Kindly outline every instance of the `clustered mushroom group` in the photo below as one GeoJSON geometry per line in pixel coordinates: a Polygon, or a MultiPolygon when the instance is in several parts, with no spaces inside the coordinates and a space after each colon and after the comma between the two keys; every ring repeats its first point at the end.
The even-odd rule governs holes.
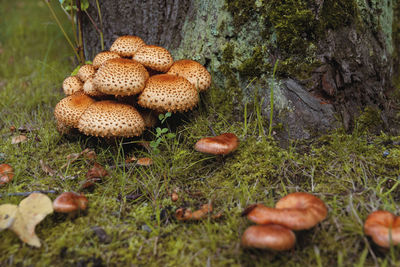
{"type": "Polygon", "coordinates": [[[204,66],[195,61],[186,59],[174,61],[170,53],[163,47],[152,45],[148,45],[140,38],[136,36],[121,36],[114,41],[109,50],[101,52],[94,57],[93,63],[81,66],[77,74],[66,78],[63,83],[63,91],[67,96],[56,105],[54,113],[59,131],[66,132],[74,127],[84,134],[103,137],[131,137],[141,135],[146,127],[152,127],[156,121],[153,116],[158,113],[173,112],[183,112],[193,109],[199,101],[199,93],[207,90],[211,84],[211,76],[204,66]]]}
{"type": "Polygon", "coordinates": [[[243,234],[241,242],[244,247],[275,250],[279,251],[291,249],[295,244],[296,238],[293,230],[304,230],[312,228],[321,221],[325,219],[327,215],[327,209],[323,201],[311,194],[302,192],[295,192],[287,195],[278,201],[274,208],[267,207],[262,204],[256,204],[247,208],[243,213],[250,220],[257,224],[247,228],[243,234]]]}

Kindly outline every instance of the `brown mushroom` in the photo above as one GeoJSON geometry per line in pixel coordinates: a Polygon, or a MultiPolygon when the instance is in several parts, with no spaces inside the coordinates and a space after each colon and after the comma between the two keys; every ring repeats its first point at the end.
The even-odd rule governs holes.
{"type": "Polygon", "coordinates": [[[80,118],[77,128],[86,135],[90,135],[104,137],[128,137],[139,136],[144,131],[145,125],[143,119],[137,110],[133,106],[109,100],[104,101],[98,101],[87,108],[80,118]]]}
{"type": "Polygon", "coordinates": [[[54,115],[58,123],[60,123],[64,127],[72,127],[77,128],[78,124],[80,118],[84,112],[89,106],[95,102],[95,100],[86,95],[82,93],[78,92],[63,99],[57,104],[54,111],[54,115]]]}
{"type": "Polygon", "coordinates": [[[95,69],[98,69],[102,64],[111,59],[120,58],[122,57],[117,53],[109,51],[105,51],[97,54],[94,58],[92,63],[95,69]]]}
{"type": "Polygon", "coordinates": [[[84,210],[87,208],[88,200],[83,194],[78,194],[74,192],[65,192],[61,194],[53,201],[53,205],[54,211],[62,213],[68,213],[75,212],[80,210],[84,210]]]}
{"type": "Polygon", "coordinates": [[[14,176],[14,172],[12,167],[8,164],[3,163],[5,164],[0,164],[0,185],[2,185],[8,183],[12,180],[14,176]]]}
{"type": "Polygon", "coordinates": [[[92,64],[85,64],[80,67],[78,72],[76,76],[82,81],[84,82],[88,80],[89,78],[93,77],[96,72],[96,70],[92,64]]]}
{"type": "Polygon", "coordinates": [[[367,218],[364,225],[364,231],[366,235],[371,236],[372,240],[381,247],[388,248],[392,245],[396,245],[400,244],[400,217],[393,214],[387,211],[379,210],[370,214],[367,218]]]}
{"type": "Polygon", "coordinates": [[[268,249],[277,251],[281,251],[288,250],[294,247],[296,239],[295,234],[289,229],[283,226],[279,225],[271,224],[266,225],[255,225],[248,227],[242,236],[241,240],[241,244],[243,247],[263,249],[268,249]]]}
{"type": "Polygon", "coordinates": [[[216,155],[225,155],[233,151],[237,148],[239,141],[238,137],[235,134],[231,133],[226,133],[213,137],[208,137],[200,139],[195,145],[195,150],[201,152],[216,155]]]}
{"type": "Polygon", "coordinates": [[[155,110],[161,112],[182,112],[191,109],[196,106],[199,100],[198,93],[192,84],[184,78],[177,76],[166,74],[158,74],[150,77],[147,81],[146,86],[138,98],[138,104],[143,107],[155,110]]]}
{"type": "Polygon", "coordinates": [[[83,89],[83,82],[76,76],[68,76],[63,82],[62,87],[65,94],[66,96],[71,95],[77,92],[81,92],[83,89]]]}
{"type": "Polygon", "coordinates": [[[204,66],[197,62],[192,60],[185,59],[179,60],[174,62],[170,68],[167,73],[169,74],[176,75],[186,78],[189,82],[193,84],[199,92],[206,91],[210,87],[211,83],[211,75],[204,66]]]}
{"type": "Polygon", "coordinates": [[[171,55],[168,50],[164,48],[159,46],[149,45],[145,45],[138,50],[133,57],[133,59],[142,64],[146,67],[150,68],[150,69],[162,72],[167,72],[173,63],[173,59],[171,55]]]}
{"type": "Polygon", "coordinates": [[[111,59],[105,62],[98,70],[94,77],[93,82],[96,87],[96,89],[105,94],[109,94],[119,96],[125,96],[134,95],[139,93],[143,91],[147,78],[148,80],[149,75],[146,69],[140,63],[127,59],[117,58],[115,59],[111,59]]]}
{"type": "Polygon", "coordinates": [[[277,202],[276,207],[272,209],[261,204],[258,204],[251,206],[244,211],[243,215],[246,215],[248,219],[258,224],[278,224],[293,230],[302,230],[311,228],[324,219],[327,215],[327,209],[323,201],[311,194],[299,192],[289,194],[277,202]]]}
{"type": "Polygon", "coordinates": [[[145,46],[145,42],[139,37],[135,36],[125,35],[126,36],[121,36],[116,39],[113,43],[110,48],[110,51],[113,52],[118,53],[120,56],[125,57],[132,57],[141,47],[145,46]]]}

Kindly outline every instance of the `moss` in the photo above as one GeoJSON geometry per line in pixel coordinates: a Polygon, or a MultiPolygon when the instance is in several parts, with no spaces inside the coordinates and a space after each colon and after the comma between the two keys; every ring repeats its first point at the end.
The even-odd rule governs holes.
{"type": "Polygon", "coordinates": [[[233,18],[233,24],[237,29],[246,23],[256,15],[255,11],[256,9],[255,1],[253,0],[225,0],[225,6],[226,10],[232,14],[233,18]]]}
{"type": "Polygon", "coordinates": [[[341,27],[350,25],[354,21],[357,16],[357,5],[356,1],[352,0],[325,0],[321,12],[320,27],[323,31],[327,29],[337,29],[341,27]]]}
{"type": "Polygon", "coordinates": [[[261,77],[260,76],[260,75],[266,73],[271,70],[271,64],[267,63],[265,55],[266,55],[265,47],[260,46],[256,46],[258,47],[253,48],[253,53],[251,57],[244,60],[242,64],[238,66],[238,71],[241,76],[245,78],[261,77]]]}

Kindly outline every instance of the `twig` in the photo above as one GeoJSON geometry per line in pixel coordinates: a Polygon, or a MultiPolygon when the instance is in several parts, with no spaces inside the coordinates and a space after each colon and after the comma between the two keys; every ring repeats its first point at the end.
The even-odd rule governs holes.
{"type": "Polygon", "coordinates": [[[37,193],[50,194],[55,194],[58,192],[54,190],[37,190],[39,191],[24,192],[20,192],[10,193],[0,194],[0,198],[7,196],[28,196],[33,193],[37,193]]]}

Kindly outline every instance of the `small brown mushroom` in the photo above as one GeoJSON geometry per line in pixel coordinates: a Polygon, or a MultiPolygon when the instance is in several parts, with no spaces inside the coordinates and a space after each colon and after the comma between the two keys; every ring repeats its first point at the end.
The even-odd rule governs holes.
{"type": "Polygon", "coordinates": [[[110,48],[110,51],[113,52],[117,53],[121,56],[124,57],[130,57],[134,56],[137,51],[144,46],[145,46],[145,42],[139,37],[135,36],[125,35],[126,36],[121,36],[116,39],[113,43],[110,48]]]}
{"type": "Polygon", "coordinates": [[[76,76],[68,76],[63,82],[62,87],[65,94],[66,96],[71,95],[77,92],[79,92],[83,91],[83,82],[76,76]]]}
{"type": "Polygon", "coordinates": [[[183,112],[191,109],[196,106],[199,100],[198,94],[195,88],[189,81],[182,77],[166,74],[153,75],[147,80],[145,88],[138,98],[138,104],[143,107],[155,110],[161,112],[183,112]]]}
{"type": "Polygon", "coordinates": [[[142,47],[134,54],[133,59],[142,64],[146,67],[156,71],[159,71],[164,73],[167,72],[173,63],[173,59],[171,55],[168,50],[164,48],[159,46],[150,45],[146,45],[142,47]]]}
{"type": "Polygon", "coordinates": [[[78,72],[76,76],[82,81],[84,82],[88,80],[89,78],[93,77],[96,72],[96,70],[92,64],[85,64],[80,67],[78,72]]]}
{"type": "Polygon", "coordinates": [[[74,192],[65,192],[60,195],[53,201],[53,205],[54,211],[62,213],[68,213],[75,212],[80,210],[84,210],[87,208],[88,200],[83,194],[78,194],[74,192]]]}
{"type": "Polygon", "coordinates": [[[225,133],[218,136],[212,137],[208,137],[200,139],[195,145],[195,150],[201,152],[209,154],[218,155],[224,155],[228,154],[236,149],[238,145],[239,141],[238,137],[235,134],[231,133],[225,133]]]}
{"type": "Polygon", "coordinates": [[[192,60],[185,59],[179,60],[174,62],[168,71],[167,74],[177,75],[185,78],[197,88],[199,92],[206,91],[210,86],[211,84],[211,75],[204,66],[197,62],[192,60]]]}
{"type": "Polygon", "coordinates": [[[381,247],[388,248],[392,245],[396,245],[400,244],[400,217],[393,214],[387,211],[380,210],[373,212],[367,217],[364,226],[364,231],[366,235],[371,236],[372,240],[381,247]]]}
{"type": "Polygon", "coordinates": [[[2,185],[8,183],[12,180],[14,176],[14,172],[12,167],[8,164],[3,163],[5,164],[0,164],[0,185],[2,185]]]}
{"type": "Polygon", "coordinates": [[[302,230],[311,228],[324,219],[327,215],[327,209],[323,201],[311,194],[299,192],[289,194],[277,202],[276,207],[272,209],[261,204],[254,205],[246,209],[243,214],[247,216],[248,219],[258,224],[278,224],[293,230],[302,230]]]}
{"type": "Polygon", "coordinates": [[[268,249],[272,250],[281,251],[288,250],[294,247],[296,239],[295,234],[289,229],[283,226],[279,225],[271,224],[266,225],[255,225],[248,227],[242,236],[241,240],[241,244],[243,247],[263,249],[268,249]]]}

